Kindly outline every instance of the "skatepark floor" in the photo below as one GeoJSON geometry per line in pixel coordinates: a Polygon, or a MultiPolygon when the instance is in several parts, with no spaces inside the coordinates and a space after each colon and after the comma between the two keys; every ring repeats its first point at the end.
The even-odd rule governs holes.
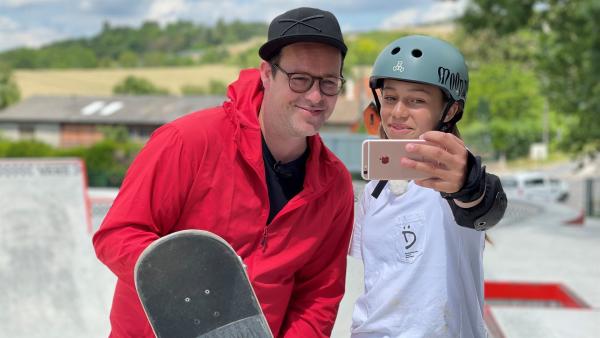
{"type": "MultiPolygon", "coordinates": [[[[487,232],[493,244],[487,244],[484,253],[484,277],[486,281],[499,282],[556,284],[565,287],[577,298],[588,306],[584,308],[567,308],[558,306],[551,302],[526,302],[520,301],[488,302],[490,313],[496,325],[495,332],[490,331],[490,338],[546,338],[550,337],[563,338],[592,338],[600,336],[600,232],[600,219],[586,217],[582,224],[567,224],[579,216],[579,211],[558,203],[545,203],[517,200],[511,200],[503,221],[487,232]]],[[[332,335],[333,338],[349,337],[353,304],[363,289],[363,270],[361,262],[349,256],[348,265],[346,293],[342,301],[332,335]]],[[[355,190],[360,191],[362,186],[356,185],[355,190]]]]}
{"type": "MultiPolygon", "coordinates": [[[[0,209],[3,225],[0,229],[0,323],[0,337],[64,337],[107,337],[109,330],[108,317],[115,279],[111,272],[96,260],[91,243],[91,235],[116,194],[115,190],[92,190],[88,192],[92,198],[92,220],[91,228],[84,222],[73,225],[65,220],[83,217],[81,201],[75,200],[74,204],[66,209],[45,197],[41,214],[35,215],[17,208],[21,198],[14,193],[4,195],[5,207],[0,209]],[[5,221],[11,216],[10,227],[5,221]]],[[[521,337],[525,338],[550,337],[597,338],[600,328],[600,223],[598,219],[585,218],[583,224],[570,225],[565,221],[576,218],[579,212],[561,204],[511,201],[504,220],[488,233],[494,244],[487,244],[484,253],[485,281],[500,281],[532,283],[553,283],[563,285],[586,304],[585,308],[568,308],[540,303],[515,302],[491,303],[489,312],[496,322],[497,330],[490,337],[521,337]]],[[[363,290],[362,262],[349,257],[346,292],[342,301],[332,337],[337,338],[349,337],[353,303],[363,290]]],[[[356,185],[357,194],[363,187],[359,181],[356,185]]],[[[15,185],[15,191],[23,190],[23,185],[15,185]]],[[[76,189],[80,188],[76,183],[70,182],[76,189]]],[[[55,201],[63,197],[56,195],[55,201]]]]}

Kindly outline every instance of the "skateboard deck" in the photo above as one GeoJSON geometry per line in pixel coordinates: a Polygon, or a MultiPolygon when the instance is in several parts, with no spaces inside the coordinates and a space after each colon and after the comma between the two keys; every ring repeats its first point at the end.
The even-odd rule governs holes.
{"type": "Polygon", "coordinates": [[[242,338],[262,338],[273,337],[248,278],[242,261],[230,245],[220,237],[210,232],[198,230],[185,230],[170,234],[155,241],[144,250],[137,261],[134,272],[136,289],[150,323],[157,337],[198,338],[219,338],[223,337],[242,338]]]}

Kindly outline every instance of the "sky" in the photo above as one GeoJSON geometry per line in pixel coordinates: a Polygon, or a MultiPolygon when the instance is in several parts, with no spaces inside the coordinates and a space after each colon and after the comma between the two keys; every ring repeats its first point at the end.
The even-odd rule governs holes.
{"type": "Polygon", "coordinates": [[[290,0],[284,1],[276,0],[118,0],[0,0],[0,51],[20,47],[37,47],[56,41],[73,38],[90,37],[99,33],[104,22],[109,22],[113,26],[125,26],[138,27],[143,21],[152,20],[164,24],[182,19],[204,24],[211,25],[221,18],[227,21],[233,20],[270,22],[274,17],[290,9],[303,6],[320,8],[333,12],[338,18],[344,32],[400,28],[438,21],[459,16],[466,6],[467,0],[314,0],[304,1],[290,0]]]}

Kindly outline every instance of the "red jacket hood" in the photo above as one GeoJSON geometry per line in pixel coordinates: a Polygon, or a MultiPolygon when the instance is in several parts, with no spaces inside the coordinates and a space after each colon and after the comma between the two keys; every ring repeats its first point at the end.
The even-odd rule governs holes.
{"type": "Polygon", "coordinates": [[[233,120],[234,124],[239,124],[247,127],[261,129],[257,117],[260,110],[264,94],[264,90],[258,69],[245,69],[240,72],[238,79],[228,86],[227,96],[230,101],[225,103],[232,106],[227,108],[232,108],[235,113],[230,115],[233,120]]]}

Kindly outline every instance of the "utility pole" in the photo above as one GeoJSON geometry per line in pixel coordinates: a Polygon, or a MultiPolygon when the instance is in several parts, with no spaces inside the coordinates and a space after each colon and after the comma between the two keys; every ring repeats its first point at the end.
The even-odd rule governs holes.
{"type": "Polygon", "coordinates": [[[544,99],[544,104],[542,122],[543,123],[542,128],[542,141],[546,148],[548,149],[549,145],[549,107],[548,100],[545,96],[544,99]]]}

